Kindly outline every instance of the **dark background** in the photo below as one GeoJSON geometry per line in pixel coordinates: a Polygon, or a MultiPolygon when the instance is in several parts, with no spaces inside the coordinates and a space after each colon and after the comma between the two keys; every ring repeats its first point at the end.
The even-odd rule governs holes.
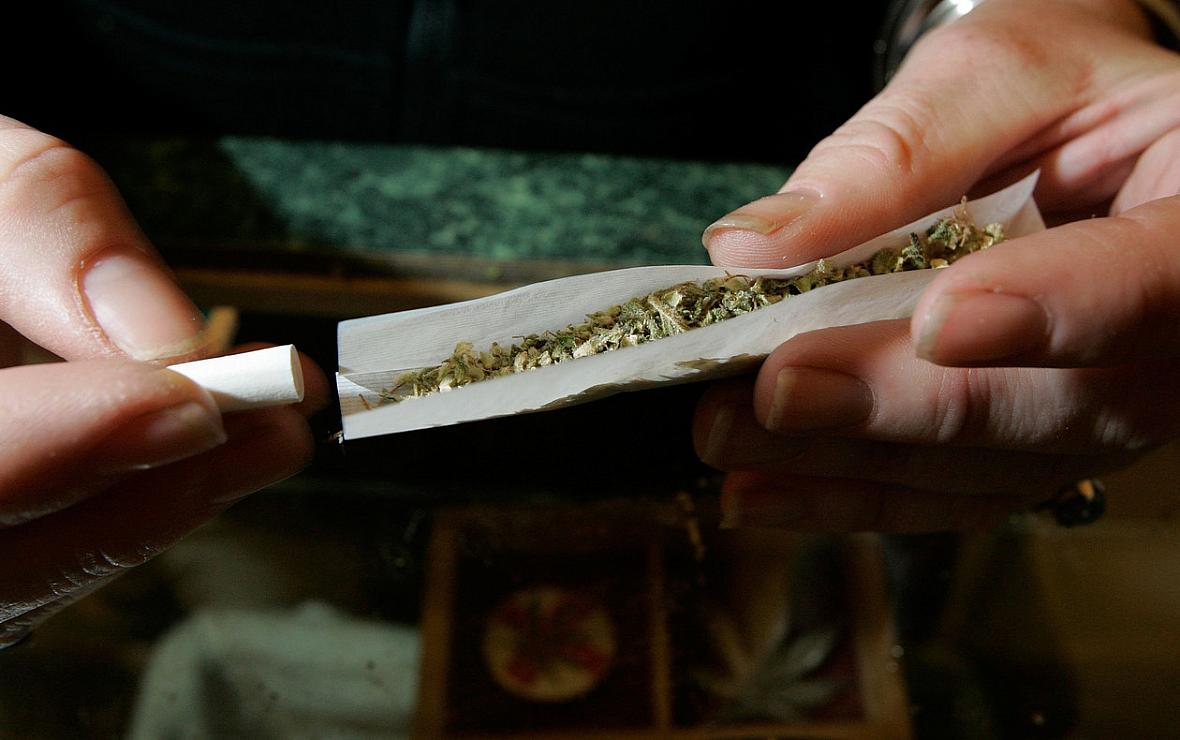
{"type": "Polygon", "coordinates": [[[141,0],[53,0],[6,12],[11,23],[0,50],[5,79],[0,111],[84,146],[90,137],[105,134],[258,135],[585,151],[793,163],[872,95],[872,48],[886,8],[883,0],[855,3],[592,2],[344,0],[290,3],[219,0],[183,4],[141,0]]]}

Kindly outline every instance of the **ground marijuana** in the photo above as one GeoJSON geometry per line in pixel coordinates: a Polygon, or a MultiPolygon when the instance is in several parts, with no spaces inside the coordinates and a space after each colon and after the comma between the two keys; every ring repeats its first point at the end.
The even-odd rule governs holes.
{"type": "Polygon", "coordinates": [[[456,388],[470,383],[644,343],[718,323],[826,285],[860,277],[915,270],[945,267],[967,254],[986,248],[1005,239],[1001,224],[992,224],[979,229],[968,217],[963,207],[953,216],[939,221],[922,234],[910,233],[909,243],[900,248],[883,248],[866,261],[839,268],[822,259],[810,273],[787,279],[731,275],[700,282],[682,283],[589,315],[586,321],[557,330],[522,337],[508,348],[494,342],[487,350],[477,351],[471,342],[459,342],[450,357],[437,366],[406,372],[399,376],[393,386],[380,392],[383,401],[398,401],[456,388]]]}

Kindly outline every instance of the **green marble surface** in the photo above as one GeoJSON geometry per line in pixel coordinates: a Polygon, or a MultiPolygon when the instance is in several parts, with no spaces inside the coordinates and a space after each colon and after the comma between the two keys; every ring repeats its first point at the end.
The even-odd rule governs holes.
{"type": "Polygon", "coordinates": [[[777,190],[790,171],[786,166],[689,162],[589,154],[552,154],[456,148],[226,138],[214,141],[171,140],[124,140],[103,142],[90,149],[119,186],[146,231],[171,259],[211,253],[231,262],[235,251],[326,254],[342,260],[399,255],[469,257],[481,260],[557,260],[612,265],[706,262],[698,237],[708,222],[745,202],[777,190]]]}

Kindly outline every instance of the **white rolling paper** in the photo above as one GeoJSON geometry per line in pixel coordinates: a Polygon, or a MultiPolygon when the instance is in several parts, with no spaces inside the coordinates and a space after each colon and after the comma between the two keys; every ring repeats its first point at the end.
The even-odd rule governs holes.
{"type": "MultiPolygon", "coordinates": [[[[707,379],[750,369],[776,347],[798,333],[835,326],[908,317],[924,287],[935,277],[935,269],[874,276],[833,284],[723,322],[644,344],[467,385],[458,389],[395,403],[382,403],[380,391],[393,385],[402,372],[434,365],[450,356],[457,342],[472,341],[479,349],[496,342],[507,347],[514,338],[582,321],[587,314],[680,282],[703,280],[737,272],[782,278],[804,274],[814,268],[814,262],[783,270],[730,270],[701,266],[641,267],[547,281],[472,301],[346,321],[339,324],[337,385],[345,440],[557,408],[624,391],[707,379]]],[[[1032,196],[1036,174],[999,192],[965,205],[976,224],[1002,223],[1011,239],[1045,228],[1032,196]]],[[[867,259],[882,247],[904,245],[910,232],[922,231],[956,210],[951,206],[828,259],[838,267],[867,259]]]]}
{"type": "Polygon", "coordinates": [[[174,365],[168,369],[186,376],[208,390],[223,413],[296,403],[304,398],[304,383],[297,351],[293,344],[174,365]]]}

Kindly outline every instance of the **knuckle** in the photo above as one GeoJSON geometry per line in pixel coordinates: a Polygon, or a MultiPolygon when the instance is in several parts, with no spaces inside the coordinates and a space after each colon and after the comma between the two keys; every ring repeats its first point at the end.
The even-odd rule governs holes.
{"type": "Polygon", "coordinates": [[[1166,443],[1176,437],[1178,423],[1171,405],[1158,403],[1142,406],[1137,410],[1116,407],[1103,409],[1096,415],[1093,428],[1093,438],[1098,449],[1105,452],[1139,454],[1166,443]]]}
{"type": "Polygon", "coordinates": [[[847,122],[816,147],[813,153],[822,156],[837,153],[856,160],[857,165],[866,167],[873,171],[901,178],[920,170],[930,151],[938,145],[932,139],[939,131],[937,111],[920,91],[898,90],[884,94],[867,107],[857,116],[847,122]]]}
{"type": "Polygon", "coordinates": [[[1008,24],[1000,24],[976,21],[952,23],[933,30],[918,41],[910,53],[915,64],[945,64],[949,60],[954,60],[956,69],[977,69],[1000,67],[1018,69],[1043,69],[1053,65],[1053,55],[1041,33],[1008,24]]]}
{"type": "Polygon", "coordinates": [[[1100,413],[1094,424],[1094,439],[1099,449],[1104,450],[1136,450],[1147,449],[1156,443],[1154,437],[1137,421],[1120,414],[1100,413]]]}
{"type": "Polygon", "coordinates": [[[90,157],[61,140],[39,132],[33,132],[19,147],[21,151],[12,161],[0,178],[0,196],[7,205],[19,208],[34,205],[39,212],[48,213],[61,209],[69,204],[102,192],[106,184],[105,174],[90,157]]]}
{"type": "Polygon", "coordinates": [[[1028,399],[1035,396],[1035,380],[1025,368],[944,368],[935,387],[936,391],[931,400],[928,435],[935,443],[955,446],[1002,445],[1018,444],[1035,446],[1048,442],[1045,437],[1054,433],[1053,426],[1043,414],[1029,413],[1028,399]]]}
{"type": "Polygon", "coordinates": [[[903,174],[913,171],[914,146],[903,132],[881,120],[863,118],[848,122],[818,146],[813,153],[822,157],[834,151],[855,159],[873,171],[903,174]]]}
{"type": "Polygon", "coordinates": [[[936,444],[960,444],[968,441],[985,425],[980,409],[984,407],[979,398],[981,392],[977,372],[973,370],[959,370],[948,368],[942,370],[935,386],[936,391],[931,399],[930,435],[936,444]]]}
{"type": "Polygon", "coordinates": [[[0,178],[5,181],[33,179],[41,179],[58,171],[62,164],[69,166],[72,159],[85,156],[64,141],[48,134],[32,130],[24,130],[14,144],[15,155],[10,158],[0,178]]]}
{"type": "Polygon", "coordinates": [[[1010,368],[978,368],[967,371],[970,387],[967,396],[963,438],[974,443],[984,442],[990,446],[1036,450],[1059,449],[1072,434],[1063,435],[1069,430],[1077,429],[1084,413],[1083,390],[1066,377],[1053,375],[1056,371],[1039,368],[1014,367],[1010,368]]]}

